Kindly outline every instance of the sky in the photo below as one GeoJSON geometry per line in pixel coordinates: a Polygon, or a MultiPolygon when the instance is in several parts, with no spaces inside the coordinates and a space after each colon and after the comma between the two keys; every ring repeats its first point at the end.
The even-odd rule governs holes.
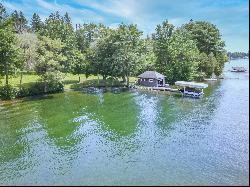
{"type": "Polygon", "coordinates": [[[102,23],[110,27],[117,27],[122,22],[128,24],[132,23],[137,25],[140,30],[144,32],[144,36],[152,34],[155,30],[156,25],[161,23],[166,19],[171,23],[178,27],[192,19],[195,21],[208,21],[216,25],[221,32],[222,38],[225,42],[227,51],[235,52],[236,51],[245,52],[249,51],[249,0],[67,0],[0,0],[10,14],[13,10],[19,10],[23,12],[26,17],[30,20],[33,13],[38,13],[43,21],[53,12],[58,11],[62,14],[68,12],[71,17],[73,24],[79,23],[79,24],[92,22],[97,23],[102,23]]]}

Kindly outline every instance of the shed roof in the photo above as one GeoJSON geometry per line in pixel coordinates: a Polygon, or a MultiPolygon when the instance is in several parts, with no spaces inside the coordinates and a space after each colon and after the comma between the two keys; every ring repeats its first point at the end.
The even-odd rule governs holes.
{"type": "Polygon", "coordinates": [[[162,80],[165,76],[155,71],[147,71],[143,73],[138,76],[140,78],[152,78],[156,79],[161,78],[162,80]]]}
{"type": "Polygon", "coordinates": [[[206,88],[209,86],[207,84],[194,82],[179,81],[175,82],[175,85],[182,86],[184,87],[185,86],[193,88],[206,88]]]}

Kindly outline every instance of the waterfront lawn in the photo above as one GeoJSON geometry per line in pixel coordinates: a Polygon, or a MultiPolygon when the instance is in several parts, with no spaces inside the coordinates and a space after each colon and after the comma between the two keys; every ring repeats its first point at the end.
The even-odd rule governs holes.
{"type": "MultiPolygon", "coordinates": [[[[105,86],[105,85],[109,87],[114,86],[122,86],[126,84],[121,82],[121,79],[115,80],[107,79],[105,83],[100,75],[99,83],[98,85],[98,77],[93,75],[92,75],[87,78],[84,74],[80,74],[80,83],[79,82],[79,76],[67,73],[68,74],[63,74],[63,79],[64,89],[78,89],[78,88],[91,86],[94,87],[101,87],[105,86]]],[[[39,81],[40,77],[38,75],[34,74],[23,74],[22,83],[22,87],[28,88],[29,87],[36,82],[39,81]]],[[[17,88],[19,88],[20,80],[20,75],[15,75],[17,76],[11,76],[9,79],[9,84],[17,88]]],[[[130,83],[134,83],[137,79],[134,77],[130,77],[130,83]]],[[[3,78],[1,79],[0,80],[0,84],[2,87],[5,83],[5,79],[3,78]]]]}

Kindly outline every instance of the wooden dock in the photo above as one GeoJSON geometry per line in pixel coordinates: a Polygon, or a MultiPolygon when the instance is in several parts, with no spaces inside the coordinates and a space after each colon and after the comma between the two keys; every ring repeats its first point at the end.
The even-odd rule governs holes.
{"type": "Polygon", "coordinates": [[[177,89],[173,89],[169,87],[150,87],[140,86],[136,86],[133,88],[140,90],[156,91],[157,91],[172,92],[179,93],[179,90],[177,89]]]}

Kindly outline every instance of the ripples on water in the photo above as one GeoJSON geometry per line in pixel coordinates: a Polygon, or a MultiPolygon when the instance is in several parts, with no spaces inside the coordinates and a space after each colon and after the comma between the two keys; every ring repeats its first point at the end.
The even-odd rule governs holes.
{"type": "MultiPolygon", "coordinates": [[[[226,71],[226,78],[217,83],[211,84],[205,91],[205,96],[201,99],[183,98],[164,94],[144,92],[131,92],[107,93],[99,92],[92,94],[77,92],[68,92],[54,95],[50,98],[38,100],[31,100],[20,102],[0,105],[0,184],[5,185],[117,185],[248,185],[249,176],[249,161],[248,157],[249,151],[249,132],[248,128],[249,118],[249,94],[248,90],[249,78],[248,73],[236,75],[226,71]]],[[[235,61],[225,67],[226,70],[231,67],[232,63],[241,63],[248,67],[248,61],[235,61]]]]}

